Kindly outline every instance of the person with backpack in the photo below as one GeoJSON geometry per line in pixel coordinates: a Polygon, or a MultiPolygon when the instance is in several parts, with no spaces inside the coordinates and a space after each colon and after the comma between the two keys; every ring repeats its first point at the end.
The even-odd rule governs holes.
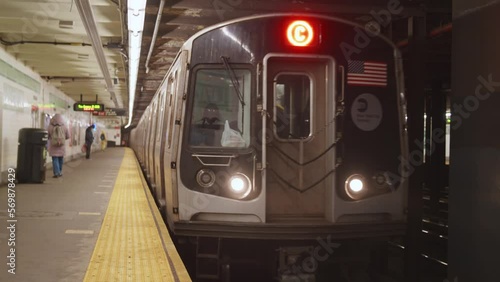
{"type": "Polygon", "coordinates": [[[62,177],[63,161],[65,153],[65,140],[69,139],[70,137],[68,129],[65,124],[63,116],[59,114],[55,114],[52,118],[49,125],[47,129],[48,133],[49,141],[49,146],[48,148],[49,154],[52,158],[53,172],[54,175],[53,178],[62,177]]]}
{"type": "Polygon", "coordinates": [[[95,125],[93,124],[86,129],[85,134],[86,155],[86,159],[90,159],[91,146],[94,140],[94,136],[93,131],[95,129],[95,125]]]}

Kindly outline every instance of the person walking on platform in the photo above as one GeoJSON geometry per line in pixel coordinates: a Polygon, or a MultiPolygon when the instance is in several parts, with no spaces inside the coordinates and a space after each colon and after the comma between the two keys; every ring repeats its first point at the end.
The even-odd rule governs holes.
{"type": "Polygon", "coordinates": [[[86,159],[90,159],[91,147],[94,140],[94,136],[93,131],[95,129],[95,125],[93,124],[86,129],[85,136],[86,154],[86,159]]]}
{"type": "Polygon", "coordinates": [[[49,141],[49,149],[48,147],[49,154],[52,158],[53,172],[53,178],[62,177],[63,161],[65,153],[65,140],[70,138],[68,129],[64,122],[64,118],[59,114],[55,114],[51,120],[49,125],[47,129],[48,133],[49,141]]]}

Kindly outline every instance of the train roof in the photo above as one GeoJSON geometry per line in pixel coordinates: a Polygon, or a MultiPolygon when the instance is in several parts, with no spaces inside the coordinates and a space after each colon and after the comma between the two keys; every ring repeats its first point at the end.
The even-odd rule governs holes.
{"type": "MultiPolygon", "coordinates": [[[[194,40],[206,33],[224,26],[232,24],[251,20],[255,19],[275,17],[311,17],[315,18],[331,20],[358,27],[366,31],[366,27],[357,23],[337,17],[333,16],[322,15],[310,13],[270,13],[266,14],[261,14],[248,16],[234,19],[222,22],[205,28],[196,33],[186,40],[179,51],[185,50],[189,50],[194,40]]],[[[397,50],[397,47],[390,39],[383,35],[378,35],[378,37],[382,39],[395,49],[397,50]]]]}

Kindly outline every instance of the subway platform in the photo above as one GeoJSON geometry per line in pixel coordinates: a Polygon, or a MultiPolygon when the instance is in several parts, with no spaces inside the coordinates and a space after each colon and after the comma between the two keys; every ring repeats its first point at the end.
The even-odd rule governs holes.
{"type": "Polygon", "coordinates": [[[63,176],[59,178],[52,178],[52,169],[47,169],[45,182],[40,184],[17,184],[9,190],[8,186],[0,187],[0,275],[0,281],[35,281],[40,282],[47,281],[192,281],[171,239],[147,186],[133,152],[127,148],[117,147],[107,149],[103,152],[94,152],[89,160],[82,158],[64,163],[63,176]]]}

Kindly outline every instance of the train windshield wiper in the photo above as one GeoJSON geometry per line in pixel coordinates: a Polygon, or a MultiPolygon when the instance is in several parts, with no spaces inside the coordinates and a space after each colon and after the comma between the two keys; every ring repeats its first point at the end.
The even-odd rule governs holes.
{"type": "Polygon", "coordinates": [[[240,86],[235,74],[234,71],[229,64],[229,60],[228,57],[222,56],[221,55],[221,59],[226,70],[229,75],[230,79],[238,97],[242,107],[242,126],[241,130],[242,134],[244,131],[244,127],[243,129],[244,124],[243,119],[244,121],[244,111],[245,105],[243,97],[243,95],[240,90],[240,86]]]}
{"type": "Polygon", "coordinates": [[[221,55],[221,59],[229,75],[234,88],[235,88],[237,94],[241,104],[244,109],[245,104],[243,98],[243,96],[240,90],[240,86],[233,69],[231,67],[228,62],[228,57],[222,56],[221,55]]]}

